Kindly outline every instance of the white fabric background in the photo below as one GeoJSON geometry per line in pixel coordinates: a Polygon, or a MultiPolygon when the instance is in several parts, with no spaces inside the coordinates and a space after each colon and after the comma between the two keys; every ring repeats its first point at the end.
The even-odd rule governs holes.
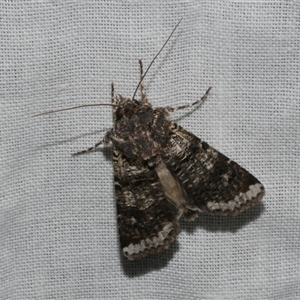
{"type": "Polygon", "coordinates": [[[85,299],[300,299],[299,211],[300,153],[299,76],[299,1],[89,1],[85,3],[65,3],[1,2],[0,7],[0,39],[1,149],[1,299],[85,299]],[[145,80],[148,95],[154,106],[180,105],[196,101],[212,85],[211,94],[203,105],[190,113],[182,112],[171,117],[183,126],[243,166],[261,180],[267,192],[262,204],[235,218],[216,218],[203,215],[193,223],[182,222],[182,233],[167,252],[136,262],[127,262],[120,254],[116,221],[111,154],[111,148],[74,158],[70,154],[97,143],[112,125],[110,107],[82,109],[33,118],[34,114],[49,110],[90,103],[110,103],[110,84],[114,80],[116,93],[131,97],[139,79],[138,59],[142,57],[145,69],[181,17],[182,22],[169,43],[155,63],[145,80]]]}

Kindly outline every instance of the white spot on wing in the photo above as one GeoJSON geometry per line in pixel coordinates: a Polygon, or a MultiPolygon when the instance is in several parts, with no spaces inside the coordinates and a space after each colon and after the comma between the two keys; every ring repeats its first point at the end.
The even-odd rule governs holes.
{"type": "Polygon", "coordinates": [[[139,244],[132,244],[132,243],[126,247],[123,248],[123,252],[126,253],[126,256],[130,256],[136,253],[143,252],[145,249],[154,248],[164,244],[164,242],[168,236],[169,234],[173,229],[173,224],[171,223],[167,223],[162,230],[157,234],[159,235],[152,238],[153,239],[148,238],[144,240],[141,240],[139,244]]]}
{"type": "Polygon", "coordinates": [[[218,202],[210,201],[207,202],[207,208],[212,211],[220,209],[224,212],[224,211],[228,210],[233,211],[238,208],[243,204],[255,198],[263,191],[263,187],[260,183],[256,183],[256,184],[249,186],[249,187],[248,191],[244,193],[240,192],[239,195],[236,195],[233,200],[227,201],[229,202],[222,201],[218,202]]]}

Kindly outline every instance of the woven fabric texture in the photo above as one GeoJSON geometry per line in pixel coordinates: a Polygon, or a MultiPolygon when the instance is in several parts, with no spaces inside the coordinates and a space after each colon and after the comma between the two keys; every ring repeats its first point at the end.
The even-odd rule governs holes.
{"type": "Polygon", "coordinates": [[[0,74],[1,132],[0,167],[1,214],[0,241],[1,299],[300,299],[300,218],[299,213],[300,175],[300,83],[299,72],[300,44],[299,25],[300,5],[298,1],[218,1],[116,1],[58,2],[4,1],[0,3],[0,74]],[[143,59],[145,69],[181,18],[182,22],[150,70],[145,80],[146,91],[153,106],[177,106],[193,102],[201,97],[209,86],[213,87],[207,101],[197,109],[178,112],[170,117],[175,121],[247,169],[265,185],[266,195],[261,204],[235,218],[201,216],[193,223],[181,222],[182,231],[173,245],[166,252],[135,262],[129,262],[121,256],[117,230],[111,147],[100,149],[93,153],[74,158],[70,154],[98,143],[112,126],[111,107],[86,108],[32,118],[33,114],[83,104],[110,103],[111,82],[115,83],[115,93],[131,97],[139,80],[139,59],[143,59]]]}

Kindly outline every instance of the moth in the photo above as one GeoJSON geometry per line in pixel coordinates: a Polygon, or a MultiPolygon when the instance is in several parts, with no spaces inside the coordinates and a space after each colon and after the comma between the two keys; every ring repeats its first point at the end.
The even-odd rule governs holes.
{"type": "Polygon", "coordinates": [[[147,97],[144,87],[143,79],[154,61],[171,37],[180,21],[173,30],[166,42],[152,61],[145,73],[140,59],[140,81],[132,98],[127,98],[120,95],[114,96],[114,86],[112,85],[113,128],[105,135],[104,139],[92,147],[74,154],[78,155],[92,151],[102,144],[113,144],[113,165],[119,236],[123,254],[130,260],[137,260],[152,254],[160,253],[171,245],[180,231],[179,219],[182,217],[190,222],[197,218],[200,211],[213,215],[230,216],[235,216],[255,205],[262,199],[265,193],[263,185],[252,175],[238,164],[225,156],[194,135],[177,124],[169,120],[169,115],[178,110],[198,105],[203,102],[208,95],[211,86],[206,92],[201,99],[191,104],[178,107],[163,107],[153,108],[147,97]],[[139,87],[141,95],[140,101],[134,98],[139,87]]]}

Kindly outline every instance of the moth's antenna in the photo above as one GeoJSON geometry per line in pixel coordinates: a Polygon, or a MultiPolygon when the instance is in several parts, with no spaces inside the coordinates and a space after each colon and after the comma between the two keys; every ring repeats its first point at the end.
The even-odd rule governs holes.
{"type": "MultiPolygon", "coordinates": [[[[182,20],[181,18],[175,27],[164,44],[159,51],[152,60],[150,64],[141,78],[139,82],[133,95],[132,99],[134,99],[138,89],[147,73],[154,62],[166,45],[170,39],[182,20]]],[[[35,117],[48,114],[64,111],[71,110],[84,107],[99,106],[105,106],[118,107],[118,105],[110,104],[85,104],[87,105],[83,105],[67,108],[51,111],[49,111],[34,115],[31,117],[35,117]]]]}
{"type": "Polygon", "coordinates": [[[165,46],[168,42],[179,25],[182,20],[181,18],[180,20],[175,27],[164,44],[159,51],[152,60],[150,64],[141,78],[139,82],[133,95],[132,100],[133,100],[136,94],[138,89],[147,73],[154,62],[155,60],[164,48],[165,46]]]}
{"type": "Polygon", "coordinates": [[[67,108],[51,111],[44,112],[39,114],[34,115],[31,117],[35,117],[48,114],[64,111],[69,110],[85,107],[96,106],[105,106],[118,107],[117,105],[111,104],[85,104],[87,105],[83,105],[67,108]]]}

